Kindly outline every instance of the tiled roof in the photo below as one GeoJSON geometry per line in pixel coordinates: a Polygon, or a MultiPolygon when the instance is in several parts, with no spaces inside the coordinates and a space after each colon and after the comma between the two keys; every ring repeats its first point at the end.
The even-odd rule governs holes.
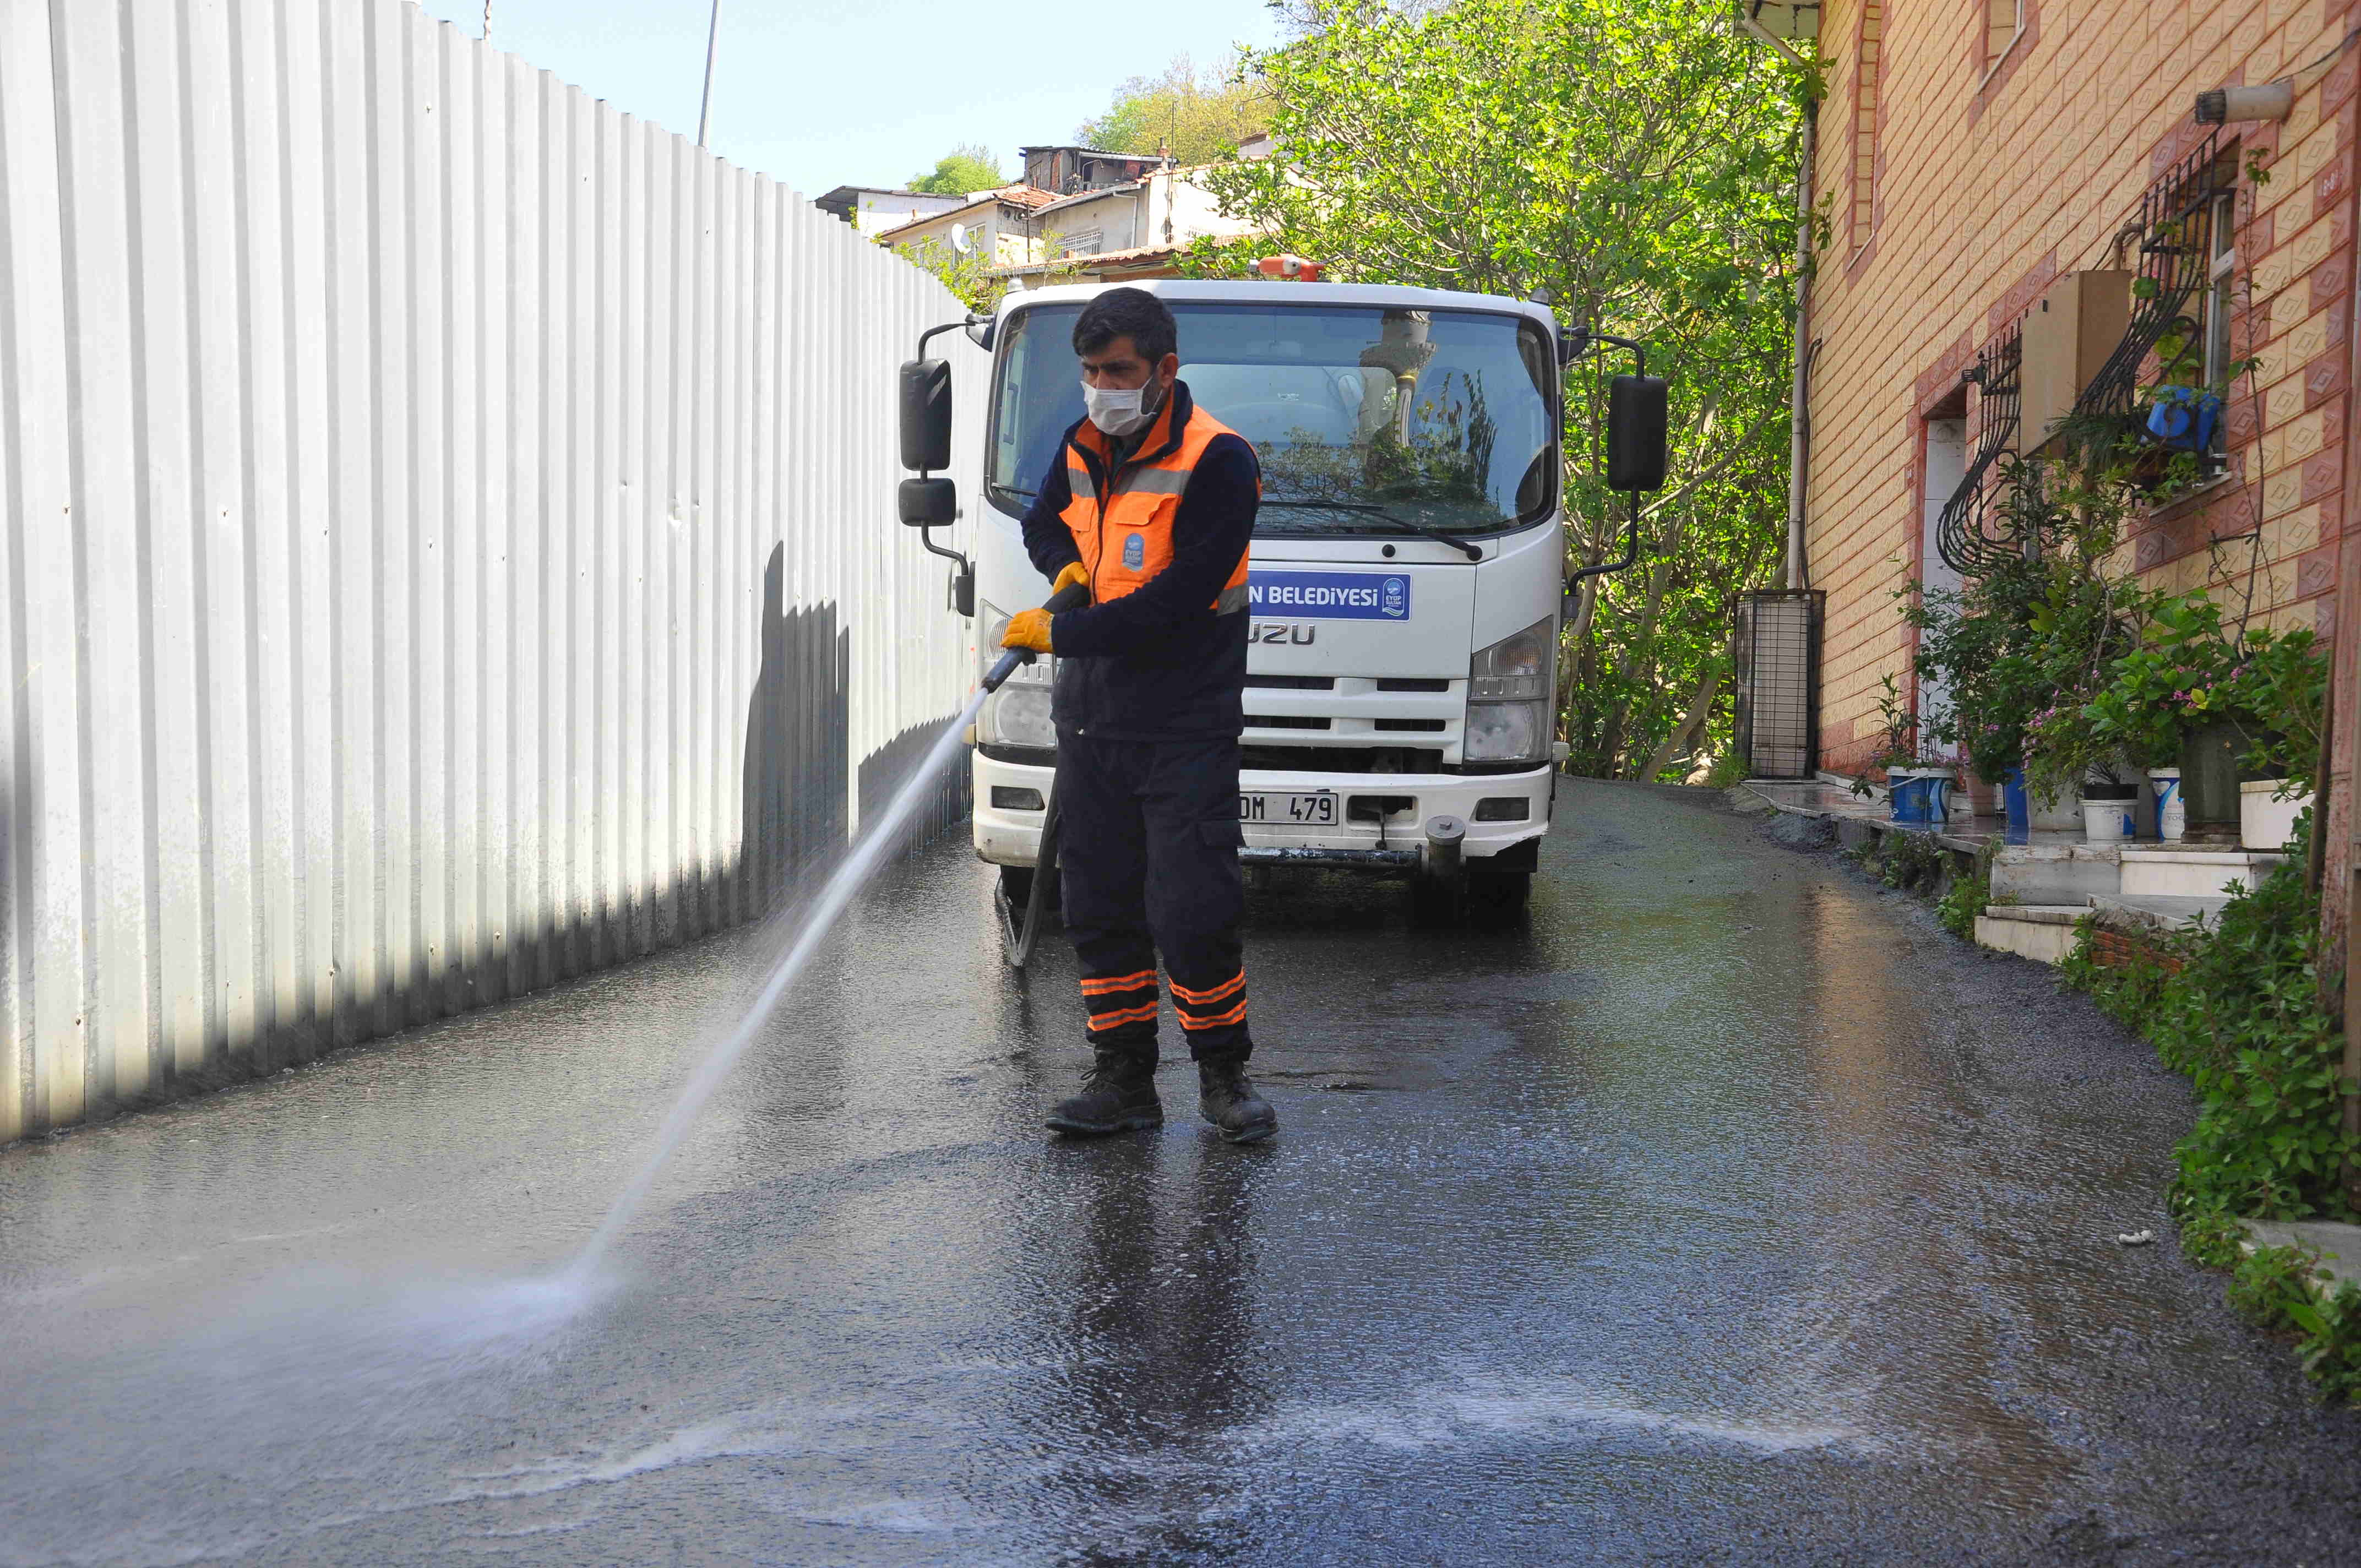
{"type": "Polygon", "coordinates": [[[923,215],[896,227],[884,231],[875,237],[881,240],[888,240],[908,229],[922,225],[936,224],[962,213],[982,208],[996,203],[1019,208],[1028,213],[1036,212],[1060,199],[1054,193],[1018,183],[1000,188],[961,207],[923,215]]]}

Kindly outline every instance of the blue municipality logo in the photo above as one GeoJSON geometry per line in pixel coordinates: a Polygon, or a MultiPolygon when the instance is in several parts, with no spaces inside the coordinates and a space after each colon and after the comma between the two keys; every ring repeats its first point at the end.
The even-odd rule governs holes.
{"type": "Polygon", "coordinates": [[[1123,563],[1126,568],[1136,570],[1141,568],[1144,563],[1144,535],[1133,532],[1126,539],[1123,549],[1123,563]]]}
{"type": "Polygon", "coordinates": [[[1257,572],[1249,576],[1250,611],[1258,615],[1307,619],[1404,621],[1410,619],[1411,580],[1407,575],[1323,572],[1257,572]]]}

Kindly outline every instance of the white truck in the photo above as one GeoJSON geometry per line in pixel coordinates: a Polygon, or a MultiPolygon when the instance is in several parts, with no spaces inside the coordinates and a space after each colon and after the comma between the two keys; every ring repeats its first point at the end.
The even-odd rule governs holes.
{"type": "MultiPolygon", "coordinates": [[[[1139,284],[1168,302],[1178,322],[1181,375],[1200,406],[1251,442],[1262,461],[1263,498],[1250,553],[1250,640],[1239,806],[1247,864],[1338,867],[1409,875],[1430,907],[1521,906],[1554,804],[1556,676],[1561,608],[1574,579],[1563,529],[1561,375],[1594,338],[1581,328],[1563,334],[1545,304],[1495,296],[1346,284],[1156,280],[1139,284]]],[[[1011,612],[1043,603],[1051,591],[1026,554],[1019,521],[1082,408],[1071,330],[1094,285],[1011,292],[993,316],[956,324],[994,354],[972,562],[932,544],[959,564],[953,600],[972,620],[980,674],[1003,658],[998,638],[1011,612]]],[[[1002,869],[1000,901],[1015,961],[1021,962],[1048,880],[1033,877],[1054,830],[1053,656],[1017,668],[983,706],[972,733],[973,841],[980,858],[1002,869]]],[[[958,485],[927,471],[950,466],[948,372],[922,342],[903,373],[904,463],[923,475],[903,484],[902,521],[924,528],[959,516],[958,485]]],[[[1664,384],[1642,376],[1615,378],[1609,423],[1610,485],[1635,492],[1663,482],[1664,384]]]]}

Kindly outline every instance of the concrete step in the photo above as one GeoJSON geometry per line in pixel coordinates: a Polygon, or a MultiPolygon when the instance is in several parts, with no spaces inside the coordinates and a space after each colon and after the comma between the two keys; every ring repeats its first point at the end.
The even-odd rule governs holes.
{"type": "Polygon", "coordinates": [[[2095,895],[2218,897],[2235,882],[2251,889],[2283,856],[2233,848],[2188,848],[2152,841],[2104,844],[2057,839],[2004,846],[1996,852],[1991,873],[1993,897],[2024,904],[2085,904],[2095,895]]]}
{"type": "Polygon", "coordinates": [[[2273,853],[2232,848],[2193,849],[2177,845],[2138,844],[2121,847],[2119,892],[2126,896],[2221,898],[2235,881],[2250,889],[2285,857],[2273,853]]]}
{"type": "Polygon", "coordinates": [[[2122,845],[2053,840],[2004,846],[1995,855],[1992,868],[1992,891],[1995,900],[2011,901],[2017,905],[2070,905],[2080,910],[2086,909],[2091,895],[2122,892],[2122,845]]]}
{"type": "Polygon", "coordinates": [[[2094,894],[2090,901],[2106,924],[2118,927],[2143,927],[2164,930],[2179,929],[2200,924],[2211,925],[2229,901],[2226,894],[2200,896],[2134,894],[2094,894]]]}
{"type": "Polygon", "coordinates": [[[2091,911],[2087,901],[2081,904],[1993,904],[1975,922],[1975,939],[1982,946],[2055,966],[2073,951],[2081,939],[2075,925],[2091,911]]]}
{"type": "Polygon", "coordinates": [[[2251,1251],[2257,1246],[2305,1245],[2322,1255],[2313,1273],[2325,1277],[2321,1282],[2331,1290],[2342,1280],[2361,1281],[2361,1226],[2330,1222],[2298,1222],[2278,1223],[2248,1220],[2242,1222],[2250,1235],[2244,1250],[2251,1251]]]}

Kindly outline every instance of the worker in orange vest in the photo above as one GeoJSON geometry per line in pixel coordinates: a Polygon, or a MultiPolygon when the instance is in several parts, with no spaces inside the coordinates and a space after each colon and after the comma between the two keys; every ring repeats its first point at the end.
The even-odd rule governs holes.
{"type": "Polygon", "coordinates": [[[1067,1135],[1099,1135],[1162,1124],[1156,1088],[1159,954],[1181,1029],[1199,1069],[1202,1113],[1230,1142],[1256,1142],[1276,1131],[1276,1115],[1244,1071],[1252,1048],[1240,929],[1244,901],[1237,799],[1247,641],[1247,554],[1259,499],[1259,463],[1247,442],[1196,407],[1179,372],[1176,320],[1162,301],[1139,288],[1114,288],[1093,297],[1073,327],[1086,413],[1067,433],[1023,521],[1030,558],[1058,588],[1086,582],[1091,605],[1056,614],[1035,609],[1012,617],[1001,644],[1057,656],[1053,699],[1064,921],[1077,951],[1093,1061],[1080,1092],[1053,1108],[1048,1125],[1067,1135]]]}

